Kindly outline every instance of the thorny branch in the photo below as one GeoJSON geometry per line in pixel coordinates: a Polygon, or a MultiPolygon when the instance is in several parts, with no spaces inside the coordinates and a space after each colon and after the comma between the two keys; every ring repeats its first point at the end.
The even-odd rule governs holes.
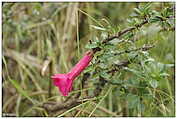
{"type": "Polygon", "coordinates": [[[139,28],[148,23],[148,20],[147,19],[145,20],[141,23],[137,25],[136,25],[133,27],[128,28],[121,31],[114,35],[110,37],[109,37],[102,42],[105,43],[106,43],[116,38],[118,38],[127,33],[134,30],[134,29],[139,28]]]}
{"type": "MultiPolygon", "coordinates": [[[[116,38],[118,38],[125,34],[134,30],[141,27],[149,22],[148,21],[147,19],[145,20],[141,23],[136,25],[133,27],[127,28],[121,31],[120,31],[116,34],[105,39],[102,43],[105,44],[110,41],[116,38]]],[[[93,51],[94,53],[101,50],[99,47],[95,47],[97,48],[93,48],[93,51]]]]}

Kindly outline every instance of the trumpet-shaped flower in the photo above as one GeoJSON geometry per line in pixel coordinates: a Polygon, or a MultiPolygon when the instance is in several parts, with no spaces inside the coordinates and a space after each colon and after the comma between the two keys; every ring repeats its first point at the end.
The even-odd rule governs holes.
{"type": "Polygon", "coordinates": [[[54,83],[54,85],[58,87],[60,92],[61,92],[63,96],[67,96],[68,94],[72,89],[73,80],[76,79],[77,76],[80,75],[80,74],[89,64],[93,57],[93,52],[89,51],[90,52],[87,52],[81,60],[73,67],[69,73],[63,74],[55,74],[55,75],[51,77],[53,79],[54,83]]]}

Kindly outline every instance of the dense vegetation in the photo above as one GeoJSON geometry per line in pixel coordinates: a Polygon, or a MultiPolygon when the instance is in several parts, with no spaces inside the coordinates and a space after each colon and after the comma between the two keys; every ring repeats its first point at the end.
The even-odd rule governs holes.
{"type": "Polygon", "coordinates": [[[100,117],[143,116],[157,116],[161,117],[168,116],[175,116],[175,99],[174,94],[175,82],[174,78],[175,50],[175,3],[164,3],[160,2],[146,3],[127,3],[122,3],[3,3],[2,7],[3,39],[2,41],[3,53],[2,59],[3,63],[3,79],[2,83],[3,95],[3,105],[2,110],[3,116],[58,116],[87,117],[93,116],[100,117]],[[91,63],[74,82],[73,89],[67,97],[62,96],[52,82],[50,77],[54,74],[59,73],[67,73],[79,60],[87,50],[92,50],[95,52],[94,57],[91,63]]]}

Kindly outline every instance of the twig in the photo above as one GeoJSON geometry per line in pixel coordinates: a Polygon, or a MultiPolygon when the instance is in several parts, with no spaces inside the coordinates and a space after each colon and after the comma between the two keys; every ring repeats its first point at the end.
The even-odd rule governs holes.
{"type": "Polygon", "coordinates": [[[86,97],[82,99],[69,98],[71,99],[64,103],[63,102],[59,103],[57,102],[53,102],[51,103],[52,102],[47,102],[41,105],[42,107],[46,109],[46,110],[50,112],[54,112],[64,109],[69,109],[78,105],[89,100],[94,100],[98,99],[93,96],[88,96],[90,97],[86,97]]]}
{"type": "Polygon", "coordinates": [[[113,65],[114,69],[111,70],[106,73],[114,73],[118,71],[123,67],[127,67],[132,61],[136,56],[132,59],[128,60],[124,60],[117,64],[115,64],[113,65]]]}
{"type": "MultiPolygon", "coordinates": [[[[106,43],[116,38],[118,38],[125,34],[134,30],[140,28],[149,22],[149,19],[145,19],[142,23],[138,24],[133,27],[128,28],[118,32],[118,33],[110,37],[109,37],[102,42],[105,43],[106,43]]],[[[166,17],[167,19],[174,18],[176,17],[174,16],[170,16],[166,17]]]]}
{"type": "Polygon", "coordinates": [[[148,23],[148,20],[147,19],[145,20],[141,23],[137,25],[134,26],[136,27],[131,27],[123,30],[117,33],[117,34],[110,37],[109,37],[102,42],[105,43],[106,43],[116,38],[118,38],[124,34],[128,33],[128,32],[132,31],[137,28],[139,28],[148,23]]]}
{"type": "Polygon", "coordinates": [[[164,28],[159,31],[159,32],[168,31],[175,31],[175,27],[170,27],[172,28],[164,28]]]}
{"type": "MultiPolygon", "coordinates": [[[[147,19],[145,20],[141,23],[136,25],[133,27],[128,28],[118,32],[118,33],[114,35],[109,37],[104,40],[103,41],[102,43],[104,44],[116,38],[118,38],[125,34],[134,30],[141,27],[149,22],[148,21],[147,19]]],[[[96,52],[101,50],[101,48],[97,47],[92,49],[95,54],[96,52]]]]}
{"type": "Polygon", "coordinates": [[[81,103],[77,100],[75,99],[70,100],[72,99],[68,100],[70,101],[64,103],[60,103],[54,102],[53,104],[49,103],[48,102],[43,104],[42,107],[46,109],[47,111],[52,112],[64,109],[68,109],[73,107],[81,103]]]}
{"type": "Polygon", "coordinates": [[[52,76],[54,71],[53,70],[53,65],[54,65],[51,59],[51,62],[49,66],[50,73],[49,78],[49,83],[48,96],[49,98],[52,97],[52,92],[51,94],[52,88],[52,80],[50,78],[51,74],[52,76]]]}

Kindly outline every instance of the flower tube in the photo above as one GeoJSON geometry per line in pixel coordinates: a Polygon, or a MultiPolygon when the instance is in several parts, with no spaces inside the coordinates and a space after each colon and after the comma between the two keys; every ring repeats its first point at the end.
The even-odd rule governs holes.
{"type": "Polygon", "coordinates": [[[55,75],[51,77],[53,79],[54,83],[54,85],[58,87],[60,92],[61,92],[63,96],[67,96],[68,94],[72,89],[73,80],[76,79],[77,76],[80,75],[80,74],[89,64],[93,57],[93,53],[92,51],[88,51],[80,61],[73,67],[69,73],[65,74],[55,74],[55,75]]]}

